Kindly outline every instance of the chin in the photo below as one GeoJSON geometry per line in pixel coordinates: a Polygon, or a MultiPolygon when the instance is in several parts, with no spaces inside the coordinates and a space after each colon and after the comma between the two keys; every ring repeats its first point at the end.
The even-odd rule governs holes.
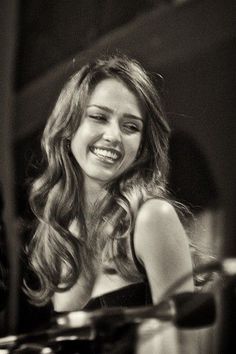
{"type": "Polygon", "coordinates": [[[114,179],[116,179],[117,176],[113,174],[95,173],[89,173],[91,174],[87,174],[87,177],[95,182],[97,181],[99,184],[103,183],[101,184],[106,184],[110,182],[114,179]]]}

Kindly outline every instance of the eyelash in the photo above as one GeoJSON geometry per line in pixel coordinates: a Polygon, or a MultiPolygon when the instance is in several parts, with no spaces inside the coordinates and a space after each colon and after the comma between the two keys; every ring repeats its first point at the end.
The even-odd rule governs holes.
{"type": "Polygon", "coordinates": [[[140,131],[140,130],[136,125],[132,124],[127,124],[123,126],[125,127],[125,128],[130,130],[133,131],[140,131]]]}
{"type": "MultiPolygon", "coordinates": [[[[138,132],[142,130],[137,126],[135,124],[129,123],[131,124],[127,123],[123,125],[124,129],[128,130],[130,133],[134,132],[138,132]]],[[[90,118],[94,120],[99,122],[99,121],[103,122],[104,120],[106,123],[107,119],[104,115],[96,114],[90,114],[89,117],[90,118]]]]}
{"type": "Polygon", "coordinates": [[[97,121],[102,120],[106,120],[106,118],[104,116],[100,115],[89,115],[89,117],[95,120],[99,120],[97,121]]]}

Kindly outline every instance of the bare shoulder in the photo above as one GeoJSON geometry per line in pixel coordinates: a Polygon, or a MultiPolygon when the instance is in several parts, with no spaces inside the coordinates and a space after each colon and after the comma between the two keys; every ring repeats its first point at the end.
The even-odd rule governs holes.
{"type": "MultiPolygon", "coordinates": [[[[134,234],[134,246],[137,257],[144,266],[150,283],[154,302],[158,302],[163,294],[175,280],[180,278],[185,274],[192,271],[192,265],[189,247],[189,241],[175,209],[168,201],[157,199],[147,200],[141,207],[136,219],[134,234]]],[[[184,291],[193,289],[192,279],[191,279],[178,289],[184,291]]]]}
{"type": "Polygon", "coordinates": [[[154,198],[156,199],[151,199],[147,201],[143,204],[139,210],[137,218],[137,220],[141,220],[143,222],[150,222],[153,218],[154,217],[156,221],[166,220],[168,219],[169,221],[178,219],[177,213],[176,213],[175,209],[171,203],[165,200],[161,199],[158,199],[154,198]]]}
{"type": "Polygon", "coordinates": [[[178,248],[185,244],[185,246],[188,242],[186,234],[184,229],[175,209],[172,204],[165,200],[157,199],[152,199],[145,202],[141,207],[138,213],[135,225],[135,232],[134,236],[135,248],[138,254],[143,253],[146,249],[150,248],[157,246],[159,250],[165,247],[165,248],[171,245],[171,249],[176,246],[178,248]]]}
{"type": "Polygon", "coordinates": [[[160,233],[165,231],[166,232],[174,231],[176,228],[184,230],[183,229],[182,225],[176,211],[172,204],[165,200],[159,199],[152,199],[145,202],[141,207],[138,213],[136,221],[136,229],[140,228],[145,230],[147,228],[153,228],[160,233]]]}

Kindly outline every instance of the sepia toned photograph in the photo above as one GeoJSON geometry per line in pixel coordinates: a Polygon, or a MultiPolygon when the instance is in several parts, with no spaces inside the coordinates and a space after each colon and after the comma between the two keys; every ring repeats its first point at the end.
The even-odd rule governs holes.
{"type": "Polygon", "coordinates": [[[0,354],[236,354],[235,330],[236,326],[236,184],[235,53],[236,43],[235,20],[235,4],[232,0],[1,0],[0,5],[0,308],[0,354]]]}

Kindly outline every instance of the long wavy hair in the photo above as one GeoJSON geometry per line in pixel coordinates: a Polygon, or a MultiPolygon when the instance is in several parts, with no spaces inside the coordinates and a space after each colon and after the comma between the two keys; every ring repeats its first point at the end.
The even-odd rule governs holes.
{"type": "Polygon", "coordinates": [[[28,251],[31,266],[38,279],[37,287],[26,285],[26,291],[33,302],[39,305],[47,303],[55,291],[65,291],[74,285],[83,270],[89,281],[94,275],[93,260],[99,260],[105,263],[113,262],[123,278],[133,281],[138,277],[128,255],[127,240],[134,227],[136,215],[141,204],[146,200],[153,197],[165,198],[166,181],[168,169],[168,147],[169,129],[159,95],[151,78],[138,62],[123,55],[115,55],[107,57],[100,58],[82,68],[71,77],[64,87],[48,120],[42,138],[42,149],[46,165],[43,174],[33,183],[30,194],[30,203],[37,220],[37,226],[28,251]],[[81,169],[70,151],[70,142],[78,128],[87,102],[96,85],[106,78],[114,78],[122,81],[137,98],[145,115],[145,125],[141,142],[141,148],[136,160],[128,170],[106,186],[107,192],[104,198],[97,201],[91,229],[86,228],[84,210],[83,176],[81,169]],[[80,234],[74,235],[70,230],[70,225],[76,221],[80,234]]]}

